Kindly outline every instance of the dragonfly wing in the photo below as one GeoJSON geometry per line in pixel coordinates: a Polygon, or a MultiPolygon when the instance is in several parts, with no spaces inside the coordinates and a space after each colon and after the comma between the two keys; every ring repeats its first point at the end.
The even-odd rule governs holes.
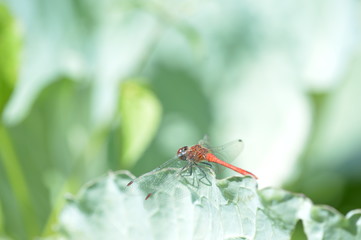
{"type": "Polygon", "coordinates": [[[202,138],[204,139],[202,139],[197,143],[203,146],[208,148],[209,146],[210,148],[209,141],[209,137],[210,136],[206,135],[202,138]]]}
{"type": "Polygon", "coordinates": [[[177,156],[174,156],[174,157],[168,160],[153,170],[147,173],[145,174],[147,174],[158,171],[165,168],[177,168],[185,165],[184,161],[180,160],[177,156]]]}
{"type": "Polygon", "coordinates": [[[144,192],[148,194],[152,194],[156,192],[163,191],[167,191],[172,188],[173,185],[177,182],[181,172],[187,170],[184,168],[188,163],[179,159],[175,157],[169,160],[150,172],[144,174],[139,177],[128,183],[127,188],[132,188],[132,186],[136,186],[144,192]]]}
{"type": "Polygon", "coordinates": [[[147,193],[146,199],[155,194],[162,193],[168,194],[172,195],[175,199],[180,199],[187,195],[191,192],[197,192],[201,190],[203,191],[208,188],[212,185],[212,177],[210,177],[210,173],[212,172],[208,166],[187,164],[184,168],[165,168],[155,172],[153,176],[157,176],[151,180],[146,182],[146,184],[140,184],[140,188],[147,193]],[[186,191],[184,187],[189,188],[186,191]],[[147,185],[151,183],[151,186],[147,185]]]}
{"type": "Polygon", "coordinates": [[[180,169],[174,168],[164,168],[157,171],[153,172],[150,174],[145,174],[138,178],[134,180],[134,185],[135,185],[145,193],[149,195],[149,194],[153,194],[157,192],[167,191],[167,189],[171,188],[177,181],[178,171],[179,173],[180,169]]]}
{"type": "Polygon", "coordinates": [[[244,146],[244,144],[242,140],[238,139],[227,143],[223,145],[215,147],[212,147],[206,146],[210,151],[212,153],[216,156],[221,160],[229,162],[231,162],[237,158],[243,150],[244,146]]]}

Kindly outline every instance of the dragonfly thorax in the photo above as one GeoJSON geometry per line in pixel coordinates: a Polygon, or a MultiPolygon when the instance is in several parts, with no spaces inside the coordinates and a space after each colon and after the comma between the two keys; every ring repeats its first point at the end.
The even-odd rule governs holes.
{"type": "Polygon", "coordinates": [[[198,162],[206,159],[206,155],[209,151],[205,148],[198,144],[189,148],[188,146],[183,147],[178,150],[177,153],[177,157],[182,160],[185,160],[198,162]]]}

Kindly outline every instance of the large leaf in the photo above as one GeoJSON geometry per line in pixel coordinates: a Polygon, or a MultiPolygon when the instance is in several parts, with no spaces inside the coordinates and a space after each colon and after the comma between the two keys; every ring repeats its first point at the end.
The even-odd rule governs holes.
{"type": "Polygon", "coordinates": [[[120,104],[121,128],[121,163],[123,166],[130,167],[138,160],[154,136],[160,122],[161,113],[162,111],[160,102],[152,91],[143,84],[136,81],[128,81],[122,84],[120,100],[120,104]]]}
{"type": "Polygon", "coordinates": [[[102,150],[106,134],[92,127],[89,118],[89,109],[90,87],[86,84],[79,85],[74,81],[66,77],[55,79],[39,96],[35,102],[29,115],[19,124],[15,126],[0,126],[0,192],[4,223],[3,227],[6,234],[12,238],[21,240],[32,239],[43,231],[48,232],[47,225],[52,226],[57,214],[61,209],[63,202],[63,192],[73,189],[79,189],[80,184],[91,179],[105,171],[103,159],[97,160],[102,150]]]}
{"type": "Polygon", "coordinates": [[[200,185],[199,189],[195,191],[193,186],[185,181],[179,181],[173,189],[156,194],[148,200],[144,200],[145,193],[135,186],[125,187],[132,177],[128,172],[117,172],[101,178],[85,186],[76,197],[70,197],[60,216],[59,229],[63,237],[70,239],[199,239],[258,239],[262,240],[271,239],[290,239],[297,221],[302,220],[308,239],[347,239],[361,239],[361,210],[353,210],[345,217],[330,207],[313,205],[311,201],[303,195],[291,193],[281,189],[269,188],[258,190],[256,181],[250,177],[232,177],[220,180],[216,180],[212,174],[208,175],[213,186],[200,185]]]}

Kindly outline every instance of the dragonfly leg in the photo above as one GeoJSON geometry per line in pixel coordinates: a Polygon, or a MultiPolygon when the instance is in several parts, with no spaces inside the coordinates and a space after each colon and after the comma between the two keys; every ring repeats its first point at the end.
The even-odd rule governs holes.
{"type": "Polygon", "coordinates": [[[211,168],[213,167],[212,164],[211,164],[207,162],[199,162],[202,164],[206,165],[211,168]]]}
{"type": "Polygon", "coordinates": [[[182,171],[183,171],[185,167],[189,167],[188,168],[187,170],[189,170],[182,175],[183,176],[191,176],[192,175],[192,171],[193,167],[192,165],[188,166],[188,165],[184,167],[183,166],[182,171]]]}
{"type": "Polygon", "coordinates": [[[192,176],[193,172],[193,163],[190,167],[189,172],[189,176],[192,176]]]}
{"type": "MultiPolygon", "coordinates": [[[[180,172],[179,175],[183,177],[188,177],[193,175],[193,166],[197,164],[194,163],[189,163],[189,164],[183,167],[180,172]]],[[[190,183],[189,179],[185,178],[185,181],[189,183],[190,185],[194,186],[195,182],[195,178],[192,178],[192,180],[190,183]]]]}
{"type": "MultiPolygon", "coordinates": [[[[212,185],[210,181],[207,177],[207,175],[204,170],[200,167],[199,168],[200,172],[201,170],[202,176],[199,180],[199,182],[200,182],[208,186],[211,186],[212,185]],[[204,178],[206,181],[203,181],[204,178]]],[[[206,165],[208,165],[207,163],[206,165]]]]}
{"type": "MultiPolygon", "coordinates": [[[[188,176],[192,176],[193,172],[193,167],[194,163],[192,163],[190,167],[189,174],[188,176]]],[[[194,186],[195,182],[194,183],[195,179],[196,178],[192,178],[192,186],[194,186]]]]}
{"type": "Polygon", "coordinates": [[[180,171],[179,174],[180,175],[184,177],[191,176],[193,173],[193,163],[185,165],[180,171]]]}
{"type": "Polygon", "coordinates": [[[190,164],[186,164],[188,165],[183,166],[177,175],[180,176],[188,176],[192,175],[192,165],[190,164]]]}

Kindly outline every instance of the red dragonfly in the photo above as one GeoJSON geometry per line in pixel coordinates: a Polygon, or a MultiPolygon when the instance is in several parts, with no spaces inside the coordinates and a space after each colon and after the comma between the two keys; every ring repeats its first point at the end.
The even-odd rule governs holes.
{"type": "Polygon", "coordinates": [[[190,147],[186,146],[183,147],[178,150],[176,156],[162,164],[162,165],[152,171],[142,175],[128,183],[127,187],[136,184],[147,193],[146,200],[157,192],[166,191],[171,189],[176,184],[180,177],[199,176],[198,182],[208,185],[211,183],[207,178],[207,174],[204,168],[213,168],[214,163],[219,164],[243,175],[250,176],[256,179],[258,178],[252,173],[230,164],[225,160],[231,161],[235,159],[241,152],[243,148],[243,141],[239,139],[217,147],[210,147],[207,142],[207,136],[196,145],[190,147]]]}

